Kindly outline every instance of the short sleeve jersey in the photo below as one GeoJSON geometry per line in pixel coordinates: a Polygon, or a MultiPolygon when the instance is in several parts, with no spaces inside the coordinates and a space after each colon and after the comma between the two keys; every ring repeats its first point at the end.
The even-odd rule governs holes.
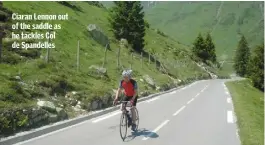
{"type": "Polygon", "coordinates": [[[136,89],[137,89],[137,84],[135,80],[132,79],[128,82],[121,80],[120,83],[119,87],[124,89],[125,91],[125,95],[128,97],[133,97],[134,94],[136,89]]]}

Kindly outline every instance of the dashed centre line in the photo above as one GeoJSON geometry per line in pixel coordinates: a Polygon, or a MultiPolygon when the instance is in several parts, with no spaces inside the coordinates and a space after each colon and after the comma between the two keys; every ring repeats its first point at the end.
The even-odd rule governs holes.
{"type": "Polygon", "coordinates": [[[186,103],[189,104],[195,99],[193,97],[191,100],[186,103]]]}
{"type": "Polygon", "coordinates": [[[181,112],[186,106],[183,106],[172,115],[175,116],[181,112]]]}
{"type": "Polygon", "coordinates": [[[170,120],[166,120],[161,124],[154,130],[149,134],[148,133],[147,137],[145,137],[141,140],[146,140],[149,139],[153,134],[154,136],[154,133],[158,132],[161,128],[167,124],[170,120]]]}

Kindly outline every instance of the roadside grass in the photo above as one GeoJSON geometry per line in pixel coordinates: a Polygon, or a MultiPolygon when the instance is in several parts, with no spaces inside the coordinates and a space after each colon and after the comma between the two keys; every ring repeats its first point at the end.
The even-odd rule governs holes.
{"type": "Polygon", "coordinates": [[[239,132],[240,138],[242,145],[263,145],[264,143],[264,96],[263,92],[260,91],[252,86],[250,81],[248,80],[241,80],[243,81],[238,81],[228,82],[225,84],[229,87],[228,88],[231,93],[237,118],[237,123],[239,128],[239,132]]]}

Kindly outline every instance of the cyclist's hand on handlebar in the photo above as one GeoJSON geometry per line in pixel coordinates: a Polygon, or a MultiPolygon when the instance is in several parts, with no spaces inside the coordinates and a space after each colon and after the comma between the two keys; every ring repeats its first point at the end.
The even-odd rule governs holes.
{"type": "Polygon", "coordinates": [[[118,100],[116,97],[113,102],[113,105],[116,105],[118,100]]]}
{"type": "Polygon", "coordinates": [[[135,97],[133,97],[130,102],[133,106],[134,100],[135,102],[135,97]]]}
{"type": "Polygon", "coordinates": [[[134,102],[134,99],[133,98],[130,102],[132,106],[134,102]]]}

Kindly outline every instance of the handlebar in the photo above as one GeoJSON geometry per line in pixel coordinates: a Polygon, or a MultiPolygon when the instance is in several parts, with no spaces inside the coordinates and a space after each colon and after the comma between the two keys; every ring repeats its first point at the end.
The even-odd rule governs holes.
{"type": "MultiPolygon", "coordinates": [[[[123,103],[127,103],[126,106],[127,107],[132,107],[133,105],[131,101],[121,101],[117,101],[117,103],[121,103],[121,104],[123,103]],[[128,102],[129,102],[130,105],[128,105],[128,102]]],[[[117,105],[116,103],[115,107],[117,105]]]]}

